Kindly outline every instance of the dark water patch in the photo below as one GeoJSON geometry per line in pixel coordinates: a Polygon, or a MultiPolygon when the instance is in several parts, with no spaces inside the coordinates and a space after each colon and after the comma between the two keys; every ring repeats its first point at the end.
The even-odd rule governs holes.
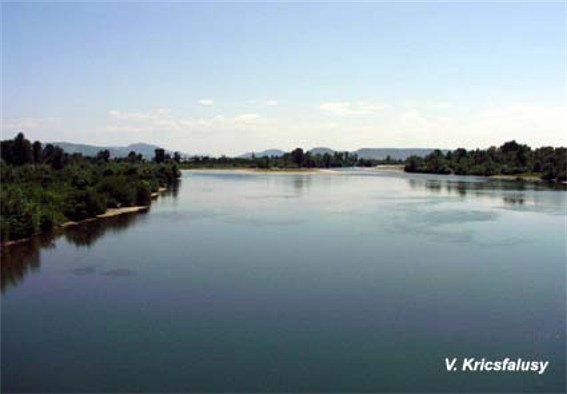
{"type": "Polygon", "coordinates": [[[39,272],[41,257],[41,251],[55,248],[54,237],[48,234],[34,237],[26,241],[5,247],[0,248],[0,266],[1,270],[0,281],[0,288],[2,293],[11,287],[16,287],[26,276],[32,272],[39,272]]]}
{"type": "Polygon", "coordinates": [[[124,231],[138,222],[144,220],[147,214],[146,212],[137,212],[131,214],[123,215],[82,223],[80,225],[68,227],[63,233],[63,236],[71,243],[78,247],[92,247],[95,243],[106,235],[124,231]]]}
{"type": "Polygon", "coordinates": [[[96,267],[94,266],[86,266],[82,267],[78,267],[71,270],[70,271],[73,275],[77,275],[79,276],[91,274],[94,274],[96,270],[96,267]]]}
{"type": "Polygon", "coordinates": [[[489,247],[509,247],[521,245],[525,245],[527,243],[531,242],[531,241],[518,237],[504,237],[504,238],[485,241],[475,240],[474,243],[479,246],[484,248],[489,247]]]}
{"type": "Polygon", "coordinates": [[[420,212],[420,211],[411,213],[411,220],[427,226],[435,226],[457,224],[462,224],[470,222],[477,222],[494,221],[498,219],[499,214],[495,212],[482,211],[478,210],[457,210],[453,209],[451,210],[440,210],[420,212]]]}
{"type": "Polygon", "coordinates": [[[285,199],[283,200],[290,199],[297,199],[299,195],[283,194],[274,194],[272,195],[256,195],[246,196],[243,198],[250,200],[262,200],[281,199],[285,199]]]}
{"type": "Polygon", "coordinates": [[[102,276],[113,277],[127,277],[135,275],[135,271],[130,269],[124,268],[120,268],[122,269],[116,269],[105,271],[101,273],[102,276]]]}

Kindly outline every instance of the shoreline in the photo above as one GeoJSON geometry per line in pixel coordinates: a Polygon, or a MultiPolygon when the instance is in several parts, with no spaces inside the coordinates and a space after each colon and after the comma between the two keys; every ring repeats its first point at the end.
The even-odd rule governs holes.
{"type": "Polygon", "coordinates": [[[158,198],[160,194],[161,193],[167,191],[168,189],[164,187],[159,187],[157,191],[151,193],[151,198],[154,199],[158,198]]]}

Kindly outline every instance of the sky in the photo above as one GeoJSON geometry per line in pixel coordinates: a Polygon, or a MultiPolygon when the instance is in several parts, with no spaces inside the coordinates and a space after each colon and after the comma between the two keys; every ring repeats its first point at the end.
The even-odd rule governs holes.
{"type": "Polygon", "coordinates": [[[30,139],[114,146],[145,141],[191,154],[237,154],[271,148],[328,147],[340,150],[374,147],[484,148],[514,139],[534,147],[567,145],[566,82],[566,6],[564,2],[419,2],[309,3],[206,3],[198,2],[158,3],[147,2],[113,3],[2,3],[2,138],[10,138],[21,130],[30,139]]]}

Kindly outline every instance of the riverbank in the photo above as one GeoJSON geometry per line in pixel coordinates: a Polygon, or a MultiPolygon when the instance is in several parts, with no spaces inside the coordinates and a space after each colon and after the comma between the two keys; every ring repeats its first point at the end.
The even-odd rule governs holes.
{"type": "MultiPolygon", "coordinates": [[[[55,227],[54,232],[63,231],[67,228],[78,226],[83,224],[115,217],[125,215],[139,213],[144,213],[149,211],[151,205],[146,205],[144,206],[136,206],[116,208],[109,208],[103,213],[90,218],[78,221],[68,221],[58,225],[55,227]]],[[[31,237],[7,241],[0,244],[1,248],[29,241],[35,237],[46,234],[42,232],[36,232],[31,237]]],[[[158,198],[160,194],[168,190],[168,188],[160,187],[157,192],[152,193],[152,199],[158,198]]]]}
{"type": "Polygon", "coordinates": [[[40,232],[48,233],[67,221],[81,221],[106,212],[108,208],[139,206],[149,205],[159,188],[174,184],[181,175],[176,161],[163,159],[150,161],[138,156],[127,158],[110,158],[106,151],[95,157],[72,155],[61,150],[57,151],[60,158],[55,162],[48,159],[53,153],[53,147],[48,144],[44,147],[37,141],[33,143],[35,151],[31,152],[32,141],[28,140],[20,133],[15,139],[2,141],[6,151],[2,151],[3,159],[1,169],[2,188],[0,198],[0,242],[13,241],[29,237],[40,232]],[[25,146],[25,154],[18,150],[12,151],[15,146],[25,146]],[[12,160],[18,155],[22,157],[18,160],[12,160]]]}
{"type": "Polygon", "coordinates": [[[161,187],[159,187],[157,192],[155,192],[151,193],[151,198],[154,199],[158,198],[160,194],[161,193],[167,191],[167,188],[161,187]]]}

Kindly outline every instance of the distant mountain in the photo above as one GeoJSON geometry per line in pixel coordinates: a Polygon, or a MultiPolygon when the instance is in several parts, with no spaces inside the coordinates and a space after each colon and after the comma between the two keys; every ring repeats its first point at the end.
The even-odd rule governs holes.
{"type": "Polygon", "coordinates": [[[255,157],[259,157],[270,156],[268,157],[275,156],[281,156],[286,152],[282,150],[278,149],[270,149],[266,150],[257,152],[247,152],[237,157],[242,158],[251,158],[253,154],[255,157]]]}
{"type": "MultiPolygon", "coordinates": [[[[108,150],[112,157],[126,157],[130,151],[134,151],[138,154],[142,154],[143,157],[148,158],[153,158],[155,153],[155,149],[161,148],[159,146],[145,143],[135,143],[124,147],[116,146],[101,146],[63,142],[51,142],[51,144],[61,147],[66,152],[71,154],[78,153],[88,156],[95,156],[100,150],[108,150]]],[[[173,152],[166,151],[171,154],[173,152]]]]}
{"type": "Polygon", "coordinates": [[[326,153],[331,154],[331,155],[335,153],[336,152],[332,149],[325,147],[317,147],[310,149],[308,152],[314,155],[318,154],[323,155],[326,153]]]}
{"type": "MultiPolygon", "coordinates": [[[[377,160],[384,159],[388,156],[395,160],[399,159],[404,160],[412,155],[423,156],[427,155],[435,149],[427,148],[360,148],[359,150],[348,152],[357,154],[359,158],[368,159],[375,159],[377,160]]],[[[254,152],[255,157],[270,156],[282,156],[285,152],[279,149],[271,149],[259,152],[254,152]]],[[[327,147],[316,147],[307,151],[314,155],[318,154],[323,155],[327,153],[332,155],[336,152],[345,152],[343,151],[337,151],[327,147]]],[[[252,151],[239,156],[242,158],[252,158],[252,151]]],[[[443,150],[444,154],[447,150],[443,150]]]]}
{"type": "Polygon", "coordinates": [[[65,152],[70,154],[79,153],[86,156],[95,156],[99,151],[107,149],[110,153],[112,157],[122,157],[126,156],[129,152],[124,152],[125,148],[115,147],[98,146],[94,145],[80,144],[64,142],[49,142],[53,145],[58,146],[64,150],[65,152]]]}
{"type": "MultiPolygon", "coordinates": [[[[159,146],[145,143],[134,143],[136,144],[131,144],[123,148],[118,147],[120,148],[118,149],[123,149],[127,151],[126,155],[131,151],[135,151],[136,153],[141,154],[145,157],[148,158],[154,157],[155,153],[155,149],[159,149],[160,147],[159,146]]],[[[166,151],[169,153],[174,153],[172,152],[166,151]]]]}
{"type": "MultiPolygon", "coordinates": [[[[153,158],[155,153],[155,149],[161,148],[159,146],[145,143],[136,143],[125,146],[102,146],[64,142],[51,142],[51,144],[61,147],[66,152],[71,153],[80,153],[87,156],[94,156],[101,150],[109,150],[112,157],[126,157],[130,151],[134,151],[139,154],[148,159],[153,158]]],[[[434,149],[426,148],[362,148],[349,153],[356,153],[359,158],[370,159],[384,159],[388,156],[396,160],[401,159],[403,160],[412,155],[424,156],[432,152],[434,149]]],[[[253,154],[255,157],[272,156],[281,156],[286,152],[280,149],[269,149],[256,152],[247,152],[237,157],[242,158],[251,158],[253,154]]],[[[332,155],[336,151],[330,148],[324,147],[316,147],[307,151],[313,154],[323,154],[327,153],[332,155]]],[[[180,153],[184,157],[189,157],[194,156],[186,153],[180,153]]],[[[172,155],[173,151],[166,150],[166,152],[172,155]]],[[[443,150],[444,154],[447,151],[443,150]]]]}

